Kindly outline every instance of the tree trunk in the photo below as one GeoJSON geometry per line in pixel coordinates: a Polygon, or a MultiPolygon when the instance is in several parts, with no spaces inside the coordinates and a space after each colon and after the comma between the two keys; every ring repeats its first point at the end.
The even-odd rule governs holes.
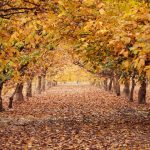
{"type": "Polygon", "coordinates": [[[12,95],[9,99],[9,103],[8,107],[9,109],[13,108],[13,103],[14,97],[18,89],[19,84],[19,82],[16,86],[15,90],[12,95]]]}
{"type": "Polygon", "coordinates": [[[54,80],[54,86],[57,86],[57,81],[54,80]]]}
{"type": "Polygon", "coordinates": [[[2,98],[2,95],[3,83],[4,82],[0,81],[0,112],[4,111],[2,98]]]}
{"type": "Polygon", "coordinates": [[[119,76],[116,76],[115,81],[115,92],[117,96],[118,96],[122,95],[120,93],[120,89],[119,76]]]}
{"type": "Polygon", "coordinates": [[[111,77],[110,80],[108,90],[111,91],[112,89],[113,77],[111,77]]]}
{"type": "Polygon", "coordinates": [[[99,81],[99,88],[102,88],[103,86],[102,87],[102,83],[103,82],[99,81]]]}
{"type": "Polygon", "coordinates": [[[28,97],[32,97],[32,79],[28,80],[27,82],[26,95],[28,97]]]}
{"type": "Polygon", "coordinates": [[[129,96],[129,102],[133,102],[133,101],[134,97],[133,99],[135,86],[136,85],[135,80],[135,73],[134,73],[131,80],[131,88],[129,96]]]}
{"type": "Polygon", "coordinates": [[[41,91],[44,92],[46,88],[45,89],[46,85],[46,75],[42,75],[41,84],[41,91]]]}
{"type": "Polygon", "coordinates": [[[23,91],[23,83],[18,83],[16,89],[15,96],[15,100],[18,101],[23,101],[24,100],[23,91]]]}
{"type": "Polygon", "coordinates": [[[38,82],[37,93],[40,94],[41,94],[42,90],[41,92],[42,81],[42,77],[40,76],[38,76],[38,82]]]}
{"type": "Polygon", "coordinates": [[[13,108],[13,97],[12,95],[9,99],[9,103],[8,107],[9,109],[13,108]]]}
{"type": "Polygon", "coordinates": [[[129,98],[130,90],[129,86],[129,82],[126,78],[124,85],[123,94],[124,92],[125,97],[129,98]]]}
{"type": "Polygon", "coordinates": [[[51,88],[51,81],[48,81],[46,85],[47,85],[47,88],[51,88]]]}
{"type": "Polygon", "coordinates": [[[112,85],[112,90],[115,94],[116,85],[115,78],[113,78],[112,85]]]}
{"type": "Polygon", "coordinates": [[[104,90],[108,91],[107,90],[108,88],[107,85],[107,77],[104,81],[104,90]]]}
{"type": "Polygon", "coordinates": [[[138,103],[141,104],[145,104],[146,102],[146,78],[145,78],[141,81],[141,85],[138,93],[138,103]]]}

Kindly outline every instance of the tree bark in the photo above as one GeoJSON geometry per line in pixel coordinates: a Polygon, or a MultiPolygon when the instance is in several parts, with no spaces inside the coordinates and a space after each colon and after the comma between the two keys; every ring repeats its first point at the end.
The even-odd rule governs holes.
{"type": "Polygon", "coordinates": [[[46,85],[47,85],[47,88],[51,88],[51,81],[48,81],[46,85]]]}
{"type": "Polygon", "coordinates": [[[24,100],[23,91],[23,83],[18,83],[16,89],[15,96],[15,100],[18,101],[23,101],[24,100]]]}
{"type": "Polygon", "coordinates": [[[117,96],[118,96],[122,95],[120,93],[120,88],[119,77],[120,76],[116,75],[115,80],[115,92],[117,96]]]}
{"type": "Polygon", "coordinates": [[[57,86],[57,81],[54,80],[54,86],[57,86]]]}
{"type": "Polygon", "coordinates": [[[135,80],[135,73],[134,73],[131,79],[131,88],[129,96],[129,102],[133,102],[133,101],[134,97],[133,99],[134,95],[134,90],[136,85],[135,80]]]}
{"type": "Polygon", "coordinates": [[[9,103],[8,107],[9,109],[13,108],[13,97],[15,96],[11,96],[9,99],[9,103]]]}
{"type": "Polygon", "coordinates": [[[0,81],[0,112],[4,111],[3,104],[2,95],[3,83],[4,82],[0,81]]]}
{"type": "Polygon", "coordinates": [[[115,78],[114,76],[112,83],[112,90],[115,94],[116,85],[115,78]]]}
{"type": "Polygon", "coordinates": [[[102,88],[103,86],[102,87],[102,83],[103,82],[99,81],[99,88],[102,88]]]}
{"type": "Polygon", "coordinates": [[[17,91],[19,84],[19,82],[16,86],[15,90],[12,95],[9,99],[9,103],[8,107],[9,109],[13,108],[13,103],[14,97],[17,91]]]}
{"type": "Polygon", "coordinates": [[[110,80],[108,90],[111,91],[112,89],[113,77],[111,77],[110,80]]]}
{"type": "Polygon", "coordinates": [[[28,80],[27,82],[26,95],[28,97],[32,97],[32,79],[28,80]]]}
{"type": "Polygon", "coordinates": [[[104,81],[104,90],[106,90],[107,92],[108,87],[107,83],[108,79],[106,78],[104,81]]]}
{"type": "Polygon", "coordinates": [[[41,91],[44,92],[46,88],[46,75],[42,75],[41,82],[41,91]]]}
{"type": "Polygon", "coordinates": [[[40,76],[38,76],[38,82],[37,93],[40,94],[41,94],[42,90],[41,92],[42,81],[42,77],[40,76]]]}
{"type": "Polygon", "coordinates": [[[145,104],[146,102],[146,78],[145,78],[141,81],[141,85],[138,93],[138,103],[141,104],[145,104]]]}
{"type": "Polygon", "coordinates": [[[129,82],[126,78],[124,85],[123,94],[124,92],[125,97],[129,98],[130,90],[129,86],[129,82]]]}

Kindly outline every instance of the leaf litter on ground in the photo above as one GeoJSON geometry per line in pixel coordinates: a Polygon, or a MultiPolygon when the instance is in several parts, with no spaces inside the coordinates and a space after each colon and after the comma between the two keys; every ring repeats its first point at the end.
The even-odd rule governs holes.
{"type": "Polygon", "coordinates": [[[88,86],[58,86],[50,89],[42,95],[37,95],[19,104],[15,102],[13,110],[6,110],[6,112],[0,113],[0,150],[20,150],[24,149],[41,150],[39,149],[48,150],[111,150],[113,149],[118,150],[128,149],[129,150],[150,150],[150,111],[149,96],[148,99],[148,104],[139,106],[137,103],[130,103],[123,97],[117,97],[115,94],[104,91],[96,87],[88,86]]]}

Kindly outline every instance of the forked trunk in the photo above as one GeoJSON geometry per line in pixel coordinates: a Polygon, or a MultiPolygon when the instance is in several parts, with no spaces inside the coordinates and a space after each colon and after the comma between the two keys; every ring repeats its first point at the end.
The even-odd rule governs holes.
{"type": "Polygon", "coordinates": [[[15,90],[12,95],[9,99],[9,103],[8,107],[9,109],[13,108],[13,103],[14,97],[17,91],[19,84],[19,82],[16,86],[15,90]]]}
{"type": "Polygon", "coordinates": [[[138,94],[138,103],[141,104],[145,104],[146,102],[146,78],[144,78],[141,82],[140,88],[138,94]]]}
{"type": "Polygon", "coordinates": [[[32,97],[32,79],[31,79],[27,81],[26,94],[27,97],[32,97]]]}
{"type": "Polygon", "coordinates": [[[2,112],[4,110],[3,107],[2,95],[3,83],[4,82],[0,81],[0,112],[2,112]]]}
{"type": "Polygon", "coordinates": [[[18,83],[16,88],[15,99],[17,101],[23,101],[24,100],[23,91],[23,83],[18,83]]]}

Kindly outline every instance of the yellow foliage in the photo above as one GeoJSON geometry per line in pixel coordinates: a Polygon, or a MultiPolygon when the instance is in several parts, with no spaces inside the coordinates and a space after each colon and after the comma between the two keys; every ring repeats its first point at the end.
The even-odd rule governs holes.
{"type": "Polygon", "coordinates": [[[128,70],[130,65],[129,61],[127,60],[123,62],[123,64],[124,68],[128,70]]]}
{"type": "Polygon", "coordinates": [[[90,6],[94,4],[95,2],[95,0],[83,0],[83,3],[88,6],[90,6]]]}
{"type": "Polygon", "coordinates": [[[149,78],[150,76],[150,65],[149,65],[145,67],[144,70],[145,72],[146,70],[146,74],[149,78]]]}

